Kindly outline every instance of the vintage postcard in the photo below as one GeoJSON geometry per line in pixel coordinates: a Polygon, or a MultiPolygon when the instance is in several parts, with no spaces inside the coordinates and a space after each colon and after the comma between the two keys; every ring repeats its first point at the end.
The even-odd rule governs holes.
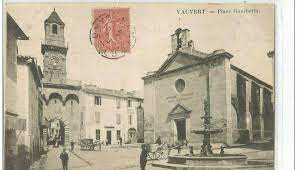
{"type": "Polygon", "coordinates": [[[165,169],[184,170],[230,170],[237,169],[260,170],[273,170],[275,166],[274,157],[275,126],[274,63],[275,39],[274,4],[165,4],[101,3],[81,4],[75,3],[27,4],[7,3],[5,9],[4,40],[5,55],[3,56],[5,105],[4,122],[5,139],[4,170],[116,170],[120,169],[135,170],[161,170],[165,169]]]}

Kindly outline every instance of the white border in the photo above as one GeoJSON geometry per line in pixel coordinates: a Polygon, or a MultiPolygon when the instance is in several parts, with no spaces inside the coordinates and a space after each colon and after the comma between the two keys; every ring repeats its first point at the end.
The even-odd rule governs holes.
{"type": "Polygon", "coordinates": [[[294,142],[294,134],[296,133],[294,123],[295,119],[294,110],[294,95],[295,91],[294,84],[294,22],[294,6],[293,1],[287,0],[283,0],[281,1],[277,1],[276,10],[276,63],[276,92],[276,132],[277,136],[275,152],[276,154],[276,162],[275,160],[276,169],[283,170],[290,170],[295,168],[294,159],[295,161],[294,154],[295,147],[294,142]]]}
{"type": "MultiPolygon", "coordinates": [[[[294,87],[296,86],[297,78],[295,74],[294,64],[294,45],[296,45],[294,40],[295,36],[294,31],[294,5],[296,5],[293,0],[278,0],[276,3],[276,28],[275,26],[276,34],[276,62],[275,82],[276,96],[275,105],[276,117],[275,115],[276,123],[276,143],[275,152],[276,156],[275,165],[275,169],[282,170],[294,170],[295,166],[294,161],[297,162],[297,160],[294,153],[297,153],[295,146],[297,133],[295,128],[294,120],[297,121],[297,116],[293,116],[295,112],[294,107],[295,103],[297,106],[297,101],[294,100],[294,96],[297,95],[294,87]]],[[[163,0],[159,1],[155,0],[142,0],[143,3],[150,2],[148,3],[157,2],[184,2],[191,3],[195,2],[204,3],[246,3],[244,2],[253,3],[275,3],[275,0],[198,0],[163,0]]],[[[65,0],[61,1],[55,0],[38,0],[39,3],[56,2],[60,3],[65,2],[70,2],[75,3],[82,2],[86,3],[95,2],[140,2],[135,0],[100,0],[102,1],[94,0],[65,0]]],[[[31,0],[6,0],[5,3],[31,3],[37,1],[31,0]]],[[[2,131],[3,121],[0,121],[1,134],[0,140],[3,145],[2,131]]],[[[2,82],[0,86],[2,90],[3,78],[1,73],[1,80],[2,82]]],[[[2,7],[1,9],[1,23],[3,16],[2,7]]],[[[3,32],[3,22],[2,24],[1,39],[3,32]]],[[[3,106],[1,97],[0,102],[1,106],[3,106]]],[[[0,151],[4,151],[2,147],[0,151]]],[[[2,161],[1,163],[0,162],[2,168],[2,161]]],[[[2,68],[2,63],[0,67],[2,68]]]]}

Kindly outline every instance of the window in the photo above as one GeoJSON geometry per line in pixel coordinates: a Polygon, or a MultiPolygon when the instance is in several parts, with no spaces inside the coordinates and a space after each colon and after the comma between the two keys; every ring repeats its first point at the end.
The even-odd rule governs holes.
{"type": "Polygon", "coordinates": [[[120,103],[121,105],[119,97],[117,100],[116,98],[116,107],[119,108],[120,108],[120,103]]]}
{"type": "Polygon", "coordinates": [[[52,26],[52,32],[53,34],[57,34],[57,30],[58,32],[57,27],[57,26],[58,25],[54,24],[52,26]]]}
{"type": "Polygon", "coordinates": [[[116,114],[116,123],[119,125],[121,123],[121,119],[120,114],[116,114]]]}
{"type": "Polygon", "coordinates": [[[121,131],[119,130],[116,131],[117,136],[117,140],[119,140],[121,136],[121,131]]]}
{"type": "Polygon", "coordinates": [[[178,79],[177,81],[176,79],[175,86],[175,87],[178,92],[182,92],[184,90],[185,86],[185,81],[182,79],[178,79]]]}
{"type": "Polygon", "coordinates": [[[100,140],[100,129],[96,129],[96,140],[100,140]]]}
{"type": "Polygon", "coordinates": [[[95,105],[101,105],[101,96],[95,96],[95,105]]]}
{"type": "Polygon", "coordinates": [[[129,120],[128,121],[130,122],[128,122],[131,126],[132,124],[132,115],[129,115],[129,120]]]}
{"type": "Polygon", "coordinates": [[[129,100],[127,102],[128,107],[131,107],[132,106],[132,102],[133,101],[129,100]]]}
{"type": "Polygon", "coordinates": [[[100,123],[100,112],[95,112],[95,117],[96,123],[100,123]]]}

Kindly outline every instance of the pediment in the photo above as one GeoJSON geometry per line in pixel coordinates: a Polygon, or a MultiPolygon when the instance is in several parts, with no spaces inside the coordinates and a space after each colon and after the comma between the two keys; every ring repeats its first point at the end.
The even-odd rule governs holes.
{"type": "Polygon", "coordinates": [[[191,55],[180,52],[177,52],[171,56],[163,63],[161,67],[158,71],[160,73],[167,72],[173,70],[174,70],[187,66],[194,64],[202,60],[200,58],[196,56],[191,55]]]}
{"type": "Polygon", "coordinates": [[[177,104],[168,114],[167,121],[169,121],[173,119],[188,118],[190,117],[191,110],[188,109],[184,106],[180,104],[177,104]]]}
{"type": "Polygon", "coordinates": [[[189,113],[190,111],[190,110],[186,108],[187,107],[180,105],[182,104],[178,104],[168,113],[171,115],[185,113],[189,113]]]}

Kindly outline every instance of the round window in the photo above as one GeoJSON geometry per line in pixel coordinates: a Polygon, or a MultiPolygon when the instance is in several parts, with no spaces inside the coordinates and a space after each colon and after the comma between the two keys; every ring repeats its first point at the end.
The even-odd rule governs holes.
{"type": "Polygon", "coordinates": [[[182,92],[184,90],[185,86],[185,81],[181,79],[177,79],[179,80],[176,80],[175,85],[175,87],[178,92],[182,92]]]}

